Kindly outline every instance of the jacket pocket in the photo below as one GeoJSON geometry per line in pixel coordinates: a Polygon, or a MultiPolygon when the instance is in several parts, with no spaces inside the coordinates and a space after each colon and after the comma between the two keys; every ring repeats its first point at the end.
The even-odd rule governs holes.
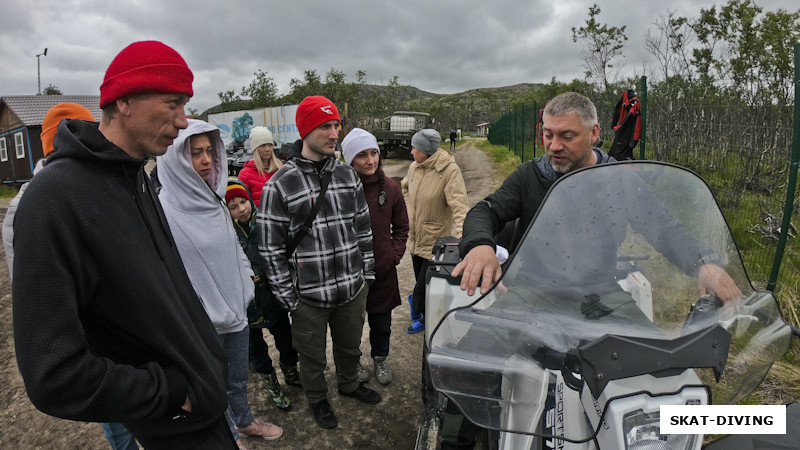
{"type": "Polygon", "coordinates": [[[421,232],[417,234],[417,239],[416,244],[418,248],[425,248],[433,246],[437,238],[449,234],[449,230],[445,231],[443,224],[435,222],[423,222],[421,232]]]}
{"type": "Polygon", "coordinates": [[[427,236],[434,235],[438,236],[441,232],[443,228],[443,224],[434,222],[423,222],[422,225],[423,231],[427,236]]]}

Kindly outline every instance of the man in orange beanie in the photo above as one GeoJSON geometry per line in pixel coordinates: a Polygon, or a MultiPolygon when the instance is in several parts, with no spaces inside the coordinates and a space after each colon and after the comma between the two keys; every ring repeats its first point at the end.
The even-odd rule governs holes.
{"type": "Polygon", "coordinates": [[[52,107],[46,114],[42,123],[41,139],[44,157],[48,157],[54,150],[54,139],[57,128],[62,119],[76,119],[94,122],[96,120],[89,110],[81,104],[66,102],[62,102],[52,107]]]}
{"type": "Polygon", "coordinates": [[[300,357],[300,378],[314,418],[321,428],[335,428],[338,421],[327,399],[328,390],[324,375],[328,326],[331,333],[339,394],[370,404],[381,402],[381,395],[357,381],[357,375],[368,285],[374,278],[374,260],[369,212],[360,179],[355,170],[334,157],[341,118],[334,103],[322,96],[311,96],[304,99],[297,108],[296,122],[302,141],[301,153],[287,162],[264,187],[257,222],[262,240],[259,246],[263,259],[267,262],[266,274],[275,297],[291,313],[293,343],[300,357]]]}
{"type": "Polygon", "coordinates": [[[147,449],[237,449],[225,419],[227,363],[215,330],[189,280],[154,189],[143,168],[148,157],[163,154],[181,129],[188,127],[184,107],[192,94],[192,74],[183,58],[171,47],[155,40],[131,43],[112,60],[100,89],[102,116],[100,123],[72,120],[62,121],[55,133],[55,149],[43,170],[31,182],[19,206],[14,225],[17,254],[12,285],[15,347],[18,363],[29,398],[42,412],[71,420],[122,423],[147,449]]]}
{"type": "MultiPolygon", "coordinates": [[[[47,157],[53,150],[53,141],[56,128],[62,119],[76,119],[94,121],[96,120],[88,109],[82,105],[74,103],[64,102],[52,107],[45,115],[42,124],[41,138],[44,156],[47,157]]],[[[2,237],[10,278],[13,274],[13,261],[14,257],[13,242],[13,225],[18,205],[28,185],[27,183],[22,185],[18,193],[10,202],[2,225],[2,237]]],[[[40,159],[36,164],[33,173],[34,177],[44,167],[45,159],[40,159]]]]}

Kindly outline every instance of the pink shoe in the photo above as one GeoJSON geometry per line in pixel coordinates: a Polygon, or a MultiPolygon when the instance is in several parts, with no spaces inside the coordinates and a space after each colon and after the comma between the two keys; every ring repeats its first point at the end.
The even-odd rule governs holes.
{"type": "Polygon", "coordinates": [[[270,423],[263,422],[255,418],[250,424],[242,428],[236,427],[237,433],[247,436],[260,437],[266,440],[274,440],[279,438],[282,436],[283,432],[282,428],[270,423]]]}
{"type": "Polygon", "coordinates": [[[241,442],[241,439],[237,439],[236,442],[239,450],[248,450],[246,446],[241,442]]]}

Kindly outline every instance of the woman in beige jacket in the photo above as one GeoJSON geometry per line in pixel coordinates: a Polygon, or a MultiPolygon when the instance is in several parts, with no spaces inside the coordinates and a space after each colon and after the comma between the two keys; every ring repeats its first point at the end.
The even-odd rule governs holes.
{"type": "Polygon", "coordinates": [[[432,258],[432,248],[437,238],[451,235],[460,238],[465,217],[469,209],[465,186],[461,172],[453,156],[438,147],[442,139],[438,132],[432,129],[422,129],[412,137],[412,155],[415,161],[410,165],[407,176],[400,182],[406,202],[410,227],[407,246],[412,255],[412,261],[417,281],[413,294],[410,296],[412,324],[407,328],[407,333],[414,333],[424,330],[425,276],[427,269],[427,261],[432,258]]]}

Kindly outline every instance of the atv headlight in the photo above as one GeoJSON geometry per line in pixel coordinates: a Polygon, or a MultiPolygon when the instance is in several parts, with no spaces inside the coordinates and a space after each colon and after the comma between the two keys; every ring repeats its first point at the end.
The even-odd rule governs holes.
{"type": "Polygon", "coordinates": [[[625,438],[626,450],[668,450],[693,449],[698,435],[676,434],[669,435],[660,433],[660,414],[658,411],[647,413],[640,409],[624,415],[622,422],[623,424],[623,431],[625,438]]]}

